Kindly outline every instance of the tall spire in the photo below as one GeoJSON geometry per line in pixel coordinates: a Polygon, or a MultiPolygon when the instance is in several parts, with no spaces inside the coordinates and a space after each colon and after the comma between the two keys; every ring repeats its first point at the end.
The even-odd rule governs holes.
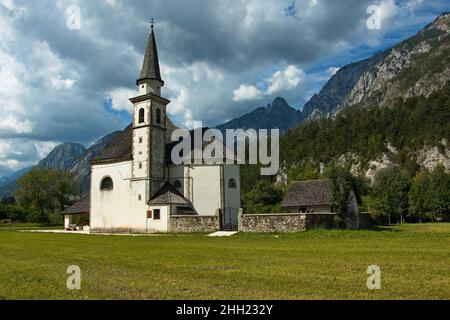
{"type": "Polygon", "coordinates": [[[160,71],[156,42],[154,32],[154,21],[152,18],[151,25],[151,31],[148,40],[147,46],[139,80],[138,78],[137,83],[139,86],[139,82],[143,80],[158,80],[162,82],[160,71]]]}

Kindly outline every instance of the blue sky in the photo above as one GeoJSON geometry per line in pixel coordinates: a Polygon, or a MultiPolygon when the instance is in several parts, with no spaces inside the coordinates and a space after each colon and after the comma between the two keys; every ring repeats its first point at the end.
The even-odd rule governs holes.
{"type": "Polygon", "coordinates": [[[138,76],[148,35],[150,18],[156,18],[156,34],[160,57],[162,76],[166,83],[162,95],[173,101],[168,108],[169,116],[180,126],[190,127],[194,120],[202,120],[207,127],[220,124],[271,102],[278,96],[284,97],[293,106],[299,108],[343,65],[366,58],[414,34],[442,13],[450,10],[450,2],[442,0],[339,0],[299,0],[295,1],[243,0],[127,0],[44,0],[40,1],[0,0],[0,177],[35,163],[58,144],[67,141],[82,143],[88,146],[104,135],[123,128],[129,123],[131,106],[127,99],[136,94],[135,80],[138,76]],[[380,19],[380,29],[367,28],[368,8],[371,4],[377,6],[380,19]],[[77,28],[78,9],[81,24],[77,28]]]}

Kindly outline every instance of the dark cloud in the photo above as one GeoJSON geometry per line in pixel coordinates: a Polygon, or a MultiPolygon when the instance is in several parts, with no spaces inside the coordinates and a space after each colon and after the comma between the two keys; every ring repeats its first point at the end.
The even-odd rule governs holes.
{"type": "MultiPolygon", "coordinates": [[[[233,101],[233,91],[243,84],[255,86],[262,83],[279,71],[291,66],[304,69],[347,48],[379,38],[383,33],[371,33],[364,27],[367,17],[366,8],[373,0],[296,0],[296,19],[282,13],[293,1],[249,0],[157,0],[39,1],[13,0],[14,7],[10,8],[0,5],[0,54],[4,73],[0,70],[0,85],[9,89],[7,94],[0,98],[0,110],[9,114],[12,125],[0,122],[0,142],[7,144],[18,138],[33,142],[55,142],[70,141],[88,144],[105,134],[124,127],[130,118],[104,107],[104,101],[114,97],[113,105],[121,111],[129,108],[123,92],[133,94],[148,35],[150,18],[156,18],[156,33],[162,67],[162,74],[167,83],[162,93],[172,100],[169,110],[176,122],[182,125],[194,120],[203,120],[206,125],[215,125],[269,103],[278,95],[282,95],[292,104],[301,105],[316,86],[314,76],[309,76],[295,88],[264,95],[261,99],[237,102],[233,101]],[[66,8],[75,3],[81,8],[81,30],[69,30],[66,26],[66,8]],[[16,81],[10,81],[9,74],[13,74],[16,81]]],[[[28,161],[35,160],[41,156],[30,151],[28,161]]]]}

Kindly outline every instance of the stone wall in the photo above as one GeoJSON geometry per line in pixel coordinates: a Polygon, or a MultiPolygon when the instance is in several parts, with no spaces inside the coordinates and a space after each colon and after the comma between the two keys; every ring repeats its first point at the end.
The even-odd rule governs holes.
{"type": "Polygon", "coordinates": [[[249,214],[245,215],[241,213],[239,216],[239,230],[246,232],[295,232],[318,228],[333,228],[334,224],[333,222],[335,214],[331,213],[284,213],[262,214],[249,214]]]}
{"type": "Polygon", "coordinates": [[[359,229],[366,229],[373,225],[373,221],[369,213],[365,212],[361,212],[359,216],[359,229]]]}
{"type": "Polygon", "coordinates": [[[170,221],[169,232],[181,233],[202,232],[214,232],[220,230],[220,221],[219,216],[174,216],[176,215],[170,217],[170,221]]]}

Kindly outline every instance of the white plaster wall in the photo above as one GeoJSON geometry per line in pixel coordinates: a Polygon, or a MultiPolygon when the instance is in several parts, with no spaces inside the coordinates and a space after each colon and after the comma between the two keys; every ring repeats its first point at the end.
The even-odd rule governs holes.
{"type": "Polygon", "coordinates": [[[239,208],[241,207],[240,190],[240,170],[238,165],[224,165],[224,176],[225,198],[225,207],[230,207],[239,208]],[[236,182],[236,189],[229,188],[229,180],[233,178],[236,182]]]}
{"type": "Polygon", "coordinates": [[[64,215],[64,229],[66,230],[69,226],[70,223],[71,225],[71,221],[72,215],[64,215]]]}
{"type": "Polygon", "coordinates": [[[121,229],[132,228],[135,224],[130,222],[130,204],[131,194],[130,189],[131,165],[131,161],[117,163],[92,166],[91,187],[91,212],[90,223],[91,229],[121,229]],[[113,181],[113,190],[105,191],[100,191],[100,183],[105,176],[111,177],[113,181]]]}
{"type": "Polygon", "coordinates": [[[189,173],[192,178],[193,199],[191,199],[195,208],[199,215],[215,215],[216,209],[221,208],[221,185],[220,166],[211,166],[199,165],[190,167],[189,173]]]}
{"type": "Polygon", "coordinates": [[[133,171],[134,177],[142,178],[143,177],[147,177],[148,175],[149,164],[148,160],[149,154],[149,127],[143,127],[141,128],[137,128],[133,130],[133,171]],[[139,142],[141,138],[143,142],[139,142]]]}
{"type": "Polygon", "coordinates": [[[169,228],[169,224],[170,206],[151,206],[149,209],[153,211],[156,209],[160,209],[160,220],[155,220],[154,218],[154,214],[153,214],[151,219],[147,219],[147,223],[146,228],[148,232],[168,232],[169,228]]]}

